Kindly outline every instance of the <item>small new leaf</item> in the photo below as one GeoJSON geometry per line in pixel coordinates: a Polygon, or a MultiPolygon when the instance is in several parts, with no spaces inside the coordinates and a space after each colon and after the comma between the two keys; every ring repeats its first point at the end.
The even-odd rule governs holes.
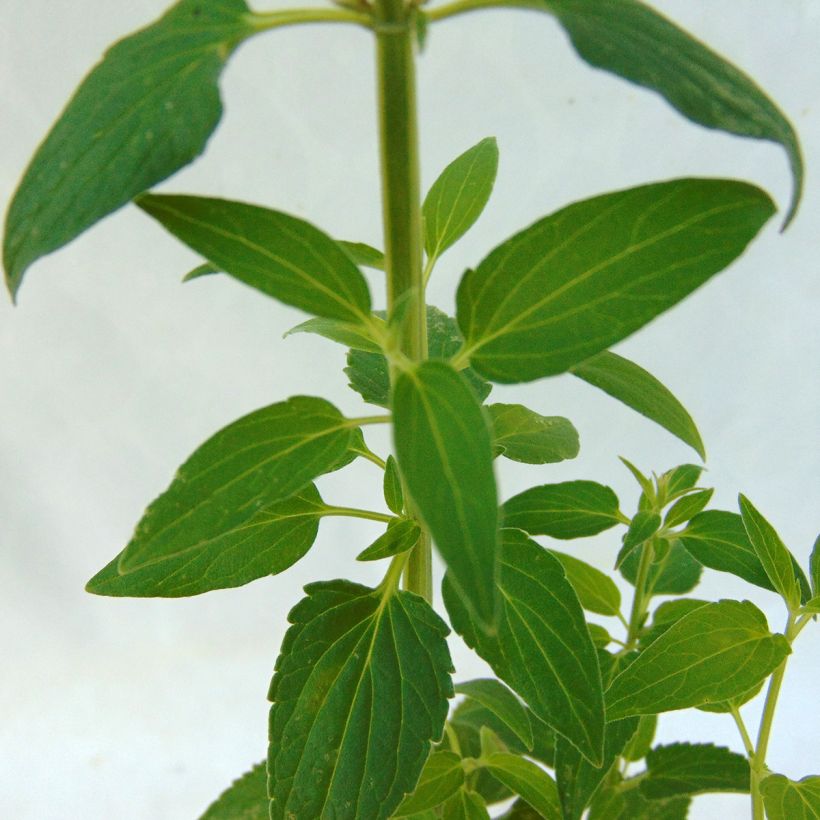
{"type": "Polygon", "coordinates": [[[476,679],[456,684],[455,689],[456,694],[466,695],[493,713],[508,729],[512,731],[528,750],[532,749],[533,743],[533,731],[527,712],[518,699],[502,682],[492,679],[476,679]]]}
{"type": "Polygon", "coordinates": [[[397,515],[402,515],[404,510],[404,502],[402,485],[397,463],[393,455],[387,457],[383,481],[383,493],[385,501],[389,509],[397,515]]]}
{"type": "Polygon", "coordinates": [[[496,453],[515,461],[531,464],[554,463],[577,457],[579,450],[579,442],[578,433],[570,421],[562,417],[551,417],[543,416],[519,404],[492,404],[487,407],[491,420],[494,436],[493,442],[496,453]]]}
{"type": "Polygon", "coordinates": [[[810,558],[810,564],[811,586],[815,595],[820,594],[820,534],[814,543],[810,558]]]}
{"type": "Polygon", "coordinates": [[[263,762],[253,767],[250,771],[232,784],[209,808],[199,820],[268,820],[269,816],[268,810],[267,779],[266,764],[263,762]]]}
{"type": "Polygon", "coordinates": [[[476,792],[462,788],[445,803],[442,809],[441,820],[490,820],[490,816],[487,810],[485,800],[476,792]]]}
{"type": "Polygon", "coordinates": [[[797,781],[788,780],[785,776],[776,774],[765,778],[760,785],[767,816],[771,820],[820,820],[820,776],[809,776],[797,781]]]}
{"type": "Polygon", "coordinates": [[[411,816],[437,807],[458,791],[464,785],[464,772],[460,756],[450,751],[438,751],[430,755],[425,764],[418,783],[414,791],[404,799],[392,816],[397,818],[411,816]]]}
{"type": "Polygon", "coordinates": [[[617,616],[620,610],[621,598],[620,592],[610,577],[596,568],[583,561],[565,553],[554,550],[549,551],[561,562],[567,578],[575,590],[581,604],[588,611],[607,616],[617,616]]]}
{"type": "MultiPolygon", "coordinates": [[[[304,333],[315,334],[353,349],[377,353],[381,353],[380,343],[374,337],[370,327],[340,320],[317,317],[305,321],[293,327],[284,334],[285,338],[294,334],[304,333]]],[[[374,322],[382,321],[374,318],[374,322]]]]}
{"type": "Polygon", "coordinates": [[[383,252],[364,243],[337,240],[337,243],[353,262],[358,266],[370,267],[379,270],[384,270],[385,260],[383,252]]]}
{"type": "Polygon", "coordinates": [[[623,545],[616,559],[615,568],[618,569],[634,550],[639,548],[657,532],[661,524],[661,518],[657,513],[644,511],[636,513],[623,539],[623,545]]]}
{"type": "Polygon", "coordinates": [[[417,523],[409,519],[396,519],[389,524],[387,530],[368,547],[359,554],[356,560],[364,562],[389,558],[412,549],[418,541],[421,531],[417,523]]]}
{"type": "Polygon", "coordinates": [[[668,528],[674,527],[689,521],[696,515],[703,511],[710,501],[713,494],[713,489],[706,489],[693,492],[678,499],[670,508],[667,512],[664,521],[664,526],[668,528]]]}

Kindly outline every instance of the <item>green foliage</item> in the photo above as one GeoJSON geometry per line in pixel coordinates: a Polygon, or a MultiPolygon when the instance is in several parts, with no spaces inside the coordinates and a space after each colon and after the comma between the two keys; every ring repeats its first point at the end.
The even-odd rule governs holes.
{"type": "Polygon", "coordinates": [[[253,767],[250,771],[232,784],[207,810],[200,820],[268,820],[267,774],[265,761],[253,767]]]}
{"type": "Polygon", "coordinates": [[[559,560],[563,567],[567,578],[574,589],[583,608],[589,611],[608,616],[615,616],[619,614],[621,599],[620,592],[612,579],[596,568],[581,560],[562,552],[551,550],[552,554],[559,560]]]}
{"type": "Polygon", "coordinates": [[[456,694],[465,695],[480,704],[495,715],[523,744],[530,751],[533,746],[533,733],[531,723],[524,707],[512,692],[499,681],[491,679],[477,679],[460,683],[455,686],[456,694]]]}
{"type": "Polygon", "coordinates": [[[798,781],[792,781],[781,775],[776,774],[765,778],[760,787],[769,820],[818,820],[820,816],[820,776],[810,776],[798,781]]]}
{"type": "MultiPolygon", "coordinates": [[[[697,586],[702,574],[702,567],[680,544],[677,540],[671,542],[660,540],[659,544],[664,545],[665,553],[653,560],[650,566],[646,582],[647,593],[651,595],[673,594],[678,595],[686,594],[697,586]]],[[[635,551],[621,563],[620,570],[623,577],[633,585],[638,582],[639,552],[635,551]]]]}
{"type": "Polygon", "coordinates": [[[557,789],[554,780],[541,768],[524,758],[514,755],[498,753],[487,758],[485,764],[490,773],[514,792],[519,795],[546,820],[561,820],[557,789]]]}
{"type": "Polygon", "coordinates": [[[562,417],[551,417],[543,416],[521,405],[515,404],[492,404],[487,407],[494,434],[494,446],[496,453],[515,461],[531,464],[546,464],[574,458],[578,455],[580,445],[577,431],[569,420],[562,417]]]}
{"type": "Polygon", "coordinates": [[[463,786],[465,778],[461,758],[455,753],[448,751],[438,751],[431,754],[426,761],[417,785],[413,793],[403,800],[392,816],[397,817],[408,817],[435,808],[450,798],[463,786]]]}
{"type": "Polygon", "coordinates": [[[398,515],[402,515],[404,508],[404,499],[400,473],[399,474],[398,465],[394,457],[391,454],[386,461],[383,483],[383,493],[386,505],[390,510],[398,515]]]}
{"type": "Polygon", "coordinates": [[[418,541],[421,534],[421,529],[415,521],[408,519],[391,521],[386,531],[356,557],[358,561],[372,561],[391,557],[406,552],[414,547],[418,541]]]}
{"type": "MultiPolygon", "coordinates": [[[[327,318],[317,317],[298,324],[285,333],[285,337],[295,334],[302,333],[315,334],[357,350],[377,353],[381,351],[378,341],[374,339],[369,327],[327,318]]],[[[376,320],[378,326],[384,324],[376,320]]]]}

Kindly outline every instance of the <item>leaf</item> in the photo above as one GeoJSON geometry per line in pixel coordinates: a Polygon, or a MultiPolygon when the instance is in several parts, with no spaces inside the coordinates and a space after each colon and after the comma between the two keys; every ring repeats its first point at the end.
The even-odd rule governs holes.
{"type": "Polygon", "coordinates": [[[203,263],[194,268],[183,277],[182,282],[186,283],[193,280],[214,274],[221,273],[219,268],[209,263],[203,263]]]}
{"type": "Polygon", "coordinates": [[[764,614],[751,603],[726,600],[699,607],[679,620],[638,655],[634,662],[616,677],[606,693],[608,719],[682,709],[727,699],[746,691],[773,672],[790,652],[789,644],[783,636],[770,634],[764,614]]]}
{"type": "Polygon", "coordinates": [[[624,791],[606,790],[596,795],[587,820],[688,820],[691,797],[680,797],[662,801],[650,801],[645,799],[638,788],[634,787],[635,782],[641,775],[624,781],[624,791]]]}
{"type": "Polygon", "coordinates": [[[797,136],[790,122],[750,77],[656,11],[636,0],[600,0],[593,4],[585,0],[545,0],[545,8],[556,16],[567,32],[578,54],[592,66],[614,73],[631,82],[657,92],[688,119],[703,126],[741,136],[773,141],[782,145],[788,154],[793,176],[794,190],[786,225],[793,219],[800,200],[803,186],[803,163],[797,136]]]}
{"type": "Polygon", "coordinates": [[[513,803],[507,812],[500,816],[500,820],[542,820],[542,815],[520,798],[513,803]]]}
{"type": "Polygon", "coordinates": [[[445,803],[442,812],[442,820],[489,820],[490,816],[486,809],[486,805],[482,797],[474,791],[468,791],[462,788],[445,803]]]}
{"type": "Polygon", "coordinates": [[[504,526],[521,529],[533,535],[545,535],[564,540],[594,535],[619,524],[619,504],[617,496],[609,487],[590,481],[571,481],[533,487],[509,499],[502,508],[504,526]]]}
{"type": "Polygon", "coordinates": [[[69,243],[97,221],[121,207],[138,194],[176,172],[200,155],[223,113],[217,83],[225,63],[238,44],[256,31],[245,0],[213,0],[205,5],[198,0],[181,0],[150,26],[116,43],[85,79],[30,162],[8,212],[4,248],[4,266],[9,290],[14,298],[27,268],[41,257],[69,243]]]}
{"type": "MultiPolygon", "coordinates": [[[[361,395],[366,402],[389,408],[390,381],[387,363],[383,355],[352,350],[348,352],[346,372],[350,380],[350,387],[361,395]]],[[[462,346],[463,340],[455,320],[449,317],[436,307],[427,305],[428,354],[431,359],[448,359],[455,355],[462,346]]],[[[481,401],[485,400],[492,388],[471,369],[471,367],[461,371],[481,401]]]]}
{"type": "Polygon", "coordinates": [[[447,627],[424,600],[406,591],[381,592],[345,580],[308,584],[305,597],[290,613],[291,626],[286,634],[271,686],[270,742],[268,764],[271,820],[283,820],[290,817],[387,818],[415,786],[430,752],[430,743],[441,737],[452,687],[449,674],[452,666],[445,639],[447,627]]]}
{"type": "Polygon", "coordinates": [[[452,584],[469,608],[485,627],[493,629],[497,621],[500,603],[496,587],[498,572],[498,511],[493,470],[490,432],[478,401],[465,379],[446,362],[430,360],[400,374],[396,381],[393,412],[396,457],[410,495],[431,532],[435,544],[447,564],[452,584]]]}
{"type": "Polygon", "coordinates": [[[491,195],[497,171],[498,161],[498,150],[495,138],[486,138],[461,155],[448,165],[430,189],[422,206],[425,250],[429,258],[437,258],[448,248],[464,235],[479,217],[491,195]]]}
{"type": "Polygon", "coordinates": [[[617,557],[615,566],[617,570],[629,556],[651,538],[659,530],[661,523],[661,518],[657,513],[646,511],[636,513],[623,538],[623,545],[617,557]]]}
{"type": "Polygon", "coordinates": [[[673,504],[667,512],[664,521],[664,526],[667,528],[677,526],[690,520],[696,515],[703,511],[710,501],[714,491],[713,489],[706,489],[691,493],[680,498],[673,504]]]}
{"type": "Polygon", "coordinates": [[[709,602],[704,600],[687,598],[681,598],[663,602],[655,609],[651,626],[642,630],[640,640],[641,648],[645,647],[656,639],[681,618],[709,602]]]}
{"type": "MultiPolygon", "coordinates": [[[[635,465],[622,456],[619,456],[620,461],[624,464],[641,488],[642,492],[641,502],[650,502],[650,507],[654,507],[654,502],[656,498],[655,488],[651,480],[646,477],[635,465]]],[[[642,505],[641,510],[645,509],[642,505]]]]}
{"type": "Polygon", "coordinates": [[[352,261],[358,266],[370,267],[379,270],[384,270],[385,264],[385,260],[383,252],[364,243],[337,240],[337,243],[352,261]]]}
{"type": "Polygon", "coordinates": [[[407,817],[434,808],[444,802],[459,790],[464,783],[464,772],[460,756],[450,751],[437,751],[428,757],[415,790],[405,798],[392,816],[397,817],[407,817]]]}
{"type": "Polygon", "coordinates": [[[180,468],[170,487],[149,506],[119,560],[119,571],[124,574],[173,557],[208,549],[218,538],[220,549],[245,536],[244,527],[263,509],[298,492],[318,476],[334,469],[346,455],[353,436],[353,427],[332,404],[320,398],[298,396],[253,412],[224,428],[199,447],[180,468]]]}
{"type": "Polygon", "coordinates": [[[774,588],[784,599],[791,610],[797,610],[801,601],[801,593],[795,573],[791,554],[775,530],[746,497],[742,493],[739,497],[739,503],[743,524],[753,548],[774,588]]]}
{"type": "Polygon", "coordinates": [[[577,457],[579,450],[578,433],[570,421],[562,417],[551,417],[543,416],[519,404],[491,404],[487,409],[489,413],[494,434],[494,448],[497,453],[515,461],[531,464],[554,463],[577,457]]]}
{"type": "Polygon", "coordinates": [[[123,574],[118,571],[122,554],[116,557],[87,583],[86,590],[93,594],[120,597],[178,597],[195,595],[217,589],[240,586],[262,577],[281,573],[305,555],[315,541],[321,516],[332,514],[332,509],[324,505],[315,485],[309,484],[293,496],[261,509],[243,524],[225,532],[224,536],[209,539],[123,574]]]}
{"type": "Polygon", "coordinates": [[[804,612],[816,614],[820,613],[820,595],[818,595],[809,600],[803,607],[804,612]]]}
{"type": "Polygon", "coordinates": [[[809,776],[797,781],[792,781],[781,775],[776,774],[765,778],[759,786],[763,799],[767,816],[771,820],[820,820],[820,776],[809,776]]]}
{"type": "Polygon", "coordinates": [[[517,530],[502,530],[500,588],[503,606],[497,635],[487,635],[474,620],[455,589],[449,571],[443,584],[444,601],[453,627],[480,656],[488,662],[498,676],[522,697],[536,715],[578,747],[581,752],[594,763],[599,762],[602,750],[604,717],[598,660],[575,592],[565,577],[562,565],[555,557],[517,530]]]}
{"type": "MultiPolygon", "coordinates": [[[[647,589],[651,595],[673,594],[682,595],[696,587],[700,580],[703,567],[680,544],[677,539],[668,543],[668,548],[664,557],[651,565],[647,581],[647,589]]],[[[623,577],[630,583],[634,585],[636,581],[639,561],[639,552],[633,552],[621,564],[620,571],[623,577]]]]}
{"type": "Polygon", "coordinates": [[[402,484],[397,462],[393,456],[390,455],[387,457],[383,481],[383,493],[385,501],[389,509],[398,515],[403,515],[404,503],[402,484]]]}
{"type": "Polygon", "coordinates": [[[659,480],[659,484],[663,488],[664,502],[667,503],[693,489],[700,478],[704,468],[700,465],[684,464],[676,467],[664,473],[659,480]]]}
{"type": "Polygon", "coordinates": [[[199,820],[269,820],[268,808],[266,764],[263,762],[253,767],[250,771],[234,782],[205,813],[199,820]]]}
{"type": "Polygon", "coordinates": [[[408,519],[401,519],[389,523],[387,531],[358,555],[356,560],[363,561],[372,561],[392,557],[412,549],[418,541],[421,534],[421,530],[415,521],[408,519]]]}
{"type": "Polygon", "coordinates": [[[620,610],[621,596],[617,587],[610,577],[587,563],[567,554],[554,550],[549,550],[563,566],[567,578],[573,587],[583,608],[591,612],[607,616],[617,616],[620,610]]]}
{"type": "Polygon", "coordinates": [[[457,293],[457,318],[465,337],[466,354],[476,371],[492,381],[508,383],[526,382],[563,372],[625,338],[681,300],[738,257],[774,211],[768,195],[747,183],[713,179],[681,179],[610,193],[569,206],[527,228],[495,249],[475,270],[465,273],[457,293]]]}
{"type": "Polygon", "coordinates": [[[315,334],[347,346],[353,349],[381,353],[381,348],[374,338],[369,327],[363,325],[332,319],[318,317],[310,319],[295,326],[284,334],[285,338],[291,335],[301,333],[308,333],[315,334]]]}
{"type": "Polygon", "coordinates": [[[606,628],[598,624],[592,623],[588,623],[588,627],[591,639],[596,648],[605,649],[613,640],[606,628]]]}
{"type": "Polygon", "coordinates": [[[820,591],[820,534],[814,543],[810,558],[810,563],[811,585],[816,596],[820,591]]]}
{"type": "Polygon", "coordinates": [[[706,456],[703,442],[695,424],[689,413],[671,392],[651,374],[636,364],[610,351],[604,351],[570,368],[573,375],[600,389],[656,423],[694,449],[703,460],[706,456]]]}
{"type": "Polygon", "coordinates": [[[516,696],[502,683],[493,679],[476,679],[456,684],[455,689],[456,694],[466,695],[482,705],[496,716],[524,745],[528,750],[532,749],[533,741],[533,731],[526,711],[516,696]]]}
{"type": "Polygon", "coordinates": [[[491,755],[484,764],[494,776],[530,805],[546,820],[560,820],[561,816],[557,788],[553,779],[542,769],[533,762],[512,754],[499,753],[491,755]]]}
{"type": "Polygon", "coordinates": [[[634,762],[644,759],[649,751],[656,732],[657,724],[657,715],[642,715],[638,722],[637,729],[632,737],[623,750],[622,756],[625,760],[634,762]]]}

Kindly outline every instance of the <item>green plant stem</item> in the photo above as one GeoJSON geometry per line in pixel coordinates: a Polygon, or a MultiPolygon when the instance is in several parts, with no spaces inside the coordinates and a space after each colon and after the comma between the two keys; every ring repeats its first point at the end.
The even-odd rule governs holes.
{"type": "Polygon", "coordinates": [[[357,427],[367,425],[391,423],[392,419],[392,416],[388,414],[384,415],[380,415],[363,417],[350,418],[346,420],[349,427],[357,427]]]}
{"type": "Polygon", "coordinates": [[[734,720],[737,727],[746,752],[750,760],[754,755],[754,745],[749,734],[738,707],[732,705],[730,712],[734,720]]]}
{"type": "Polygon", "coordinates": [[[344,517],[352,517],[388,523],[394,520],[396,517],[392,515],[380,513],[375,511],[344,507],[327,507],[323,514],[327,516],[344,517]]]}
{"type": "Polygon", "coordinates": [[[490,8],[538,8],[537,2],[527,2],[527,0],[455,0],[457,1],[424,10],[430,21],[438,21],[472,11],[490,8]]]}
{"type": "MultiPolygon", "coordinates": [[[[415,30],[412,11],[402,0],[378,0],[374,9],[376,41],[380,148],[388,312],[389,317],[399,301],[408,305],[397,331],[398,348],[410,361],[421,361],[427,357],[427,337],[422,258],[421,202],[415,74],[415,30]]],[[[424,531],[418,544],[410,554],[405,575],[405,588],[424,597],[428,602],[432,600],[432,554],[429,534],[424,531]]]]}
{"type": "Polygon", "coordinates": [[[308,23],[344,23],[360,25],[369,28],[372,24],[372,19],[369,14],[340,9],[309,8],[305,9],[289,9],[280,11],[253,13],[246,17],[256,31],[263,31],[286,26],[308,23]]]}
{"type": "Polygon", "coordinates": [[[651,540],[643,544],[635,585],[635,590],[628,627],[628,631],[626,643],[628,648],[633,648],[637,640],[646,613],[648,602],[648,597],[646,593],[646,587],[649,573],[654,555],[654,550],[651,540]]]}

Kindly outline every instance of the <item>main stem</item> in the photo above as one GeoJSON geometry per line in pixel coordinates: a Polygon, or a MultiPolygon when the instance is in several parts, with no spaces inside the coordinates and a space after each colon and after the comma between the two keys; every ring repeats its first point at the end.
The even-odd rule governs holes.
{"type": "MultiPolygon", "coordinates": [[[[384,234],[387,281],[387,304],[389,316],[400,303],[403,310],[403,318],[398,328],[398,346],[404,355],[415,362],[427,358],[427,338],[422,256],[421,202],[415,72],[415,33],[414,10],[401,0],[377,0],[374,11],[377,48],[377,75],[384,234]]],[[[424,532],[422,537],[410,556],[404,576],[405,588],[422,596],[428,601],[432,601],[432,559],[429,533],[424,532]]]]}

